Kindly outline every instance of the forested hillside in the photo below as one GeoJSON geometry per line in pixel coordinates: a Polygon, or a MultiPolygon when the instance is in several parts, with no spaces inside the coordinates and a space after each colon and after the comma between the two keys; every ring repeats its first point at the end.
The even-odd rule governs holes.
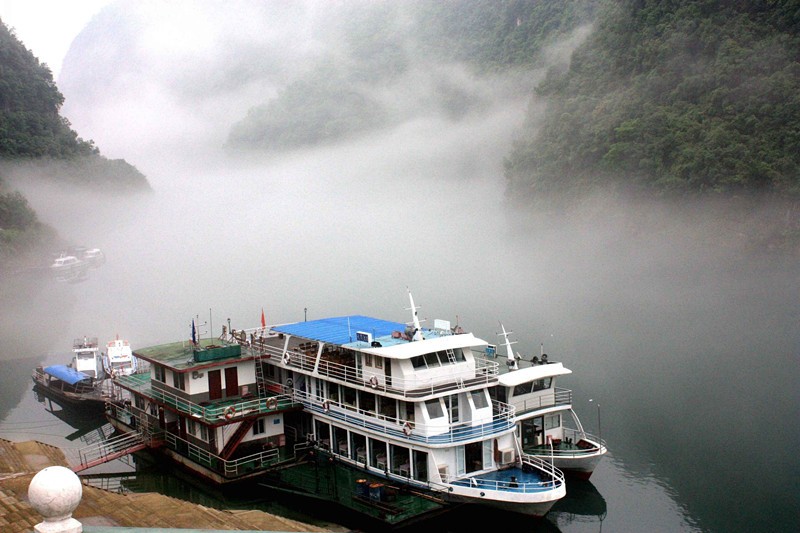
{"type": "Polygon", "coordinates": [[[795,202],[800,196],[800,3],[792,0],[758,0],[735,2],[716,0],[683,0],[668,2],[648,0],[628,0],[606,3],[589,39],[574,53],[569,69],[551,73],[536,93],[547,100],[549,108],[542,127],[540,117],[529,116],[527,129],[507,159],[508,196],[523,204],[538,199],[579,195],[600,190],[648,197],[669,196],[738,197],[763,193],[795,202]]]}
{"type": "Polygon", "coordinates": [[[150,190],[146,179],[136,168],[122,160],[110,160],[102,156],[92,142],[81,139],[59,112],[64,99],[54,82],[49,68],[41,63],[0,20],[0,269],[9,260],[34,247],[44,239],[55,237],[55,232],[39,223],[37,216],[23,195],[10,189],[9,176],[13,173],[15,180],[45,180],[69,186],[114,192],[150,190]]]}

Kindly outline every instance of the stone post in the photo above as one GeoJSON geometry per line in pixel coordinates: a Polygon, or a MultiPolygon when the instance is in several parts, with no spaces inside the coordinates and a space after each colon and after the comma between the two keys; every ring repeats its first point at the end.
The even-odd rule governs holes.
{"type": "Polygon", "coordinates": [[[60,466],[51,466],[43,469],[36,474],[29,485],[28,496],[31,505],[44,517],[44,521],[38,524],[34,528],[35,533],[83,533],[82,523],[71,517],[80,502],[82,495],[82,483],[76,474],[70,469],[60,466]]]}

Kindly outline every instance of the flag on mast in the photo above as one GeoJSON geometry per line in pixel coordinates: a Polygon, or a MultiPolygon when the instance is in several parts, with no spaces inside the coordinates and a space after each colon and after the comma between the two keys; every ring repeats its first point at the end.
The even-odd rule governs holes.
{"type": "Polygon", "coordinates": [[[263,308],[262,307],[261,320],[261,324],[262,328],[265,328],[266,324],[265,316],[263,308]]]}
{"type": "Polygon", "coordinates": [[[195,322],[193,318],[192,322],[191,335],[191,340],[193,344],[197,343],[196,335],[196,331],[195,322]]]}

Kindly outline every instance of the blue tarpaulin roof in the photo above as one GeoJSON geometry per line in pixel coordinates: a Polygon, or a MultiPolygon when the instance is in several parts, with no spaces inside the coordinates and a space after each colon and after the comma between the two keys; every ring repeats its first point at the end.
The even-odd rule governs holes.
{"type": "Polygon", "coordinates": [[[404,331],[406,326],[402,323],[389,321],[358,315],[327,318],[272,327],[274,331],[331,344],[342,345],[357,341],[356,331],[370,333],[374,339],[390,335],[395,331],[404,331]]]}
{"type": "Polygon", "coordinates": [[[44,368],[44,372],[71,385],[73,385],[81,381],[91,379],[90,376],[74,369],[74,368],[64,365],[52,365],[44,368]]]}

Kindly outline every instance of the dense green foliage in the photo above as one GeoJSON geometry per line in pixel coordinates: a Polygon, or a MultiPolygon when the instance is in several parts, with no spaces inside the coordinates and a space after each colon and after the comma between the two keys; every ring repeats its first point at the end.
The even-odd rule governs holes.
{"type": "Polygon", "coordinates": [[[317,35],[329,51],[299,79],[290,84],[275,98],[249,112],[247,117],[233,127],[227,143],[232,148],[280,149],[321,143],[367,133],[418,113],[439,113],[452,119],[457,119],[484,105],[485,99],[460,86],[440,70],[444,64],[457,62],[465,64],[476,73],[496,73],[537,64],[544,43],[573,29],[591,16],[594,1],[540,0],[418,0],[403,2],[369,0],[336,5],[317,35]],[[415,102],[411,110],[405,100],[382,97],[392,90],[404,91],[415,102]],[[414,69],[425,69],[429,86],[414,84],[414,69]]]}
{"type": "Polygon", "coordinates": [[[4,24],[0,24],[0,155],[4,158],[35,157],[66,157],[95,154],[97,150],[91,142],[83,141],[71,129],[68,121],[58,114],[64,98],[53,81],[49,68],[38,61],[8,29],[4,24]]]}
{"type": "Polygon", "coordinates": [[[537,91],[551,104],[545,118],[529,116],[527,129],[506,161],[509,195],[519,200],[579,194],[592,190],[634,191],[644,195],[709,194],[726,196],[762,192],[787,198],[800,198],[800,3],[796,1],[762,0],[731,2],[719,0],[677,0],[673,1],[630,0],[608,4],[588,41],[574,53],[569,70],[553,72],[537,91]]]}

